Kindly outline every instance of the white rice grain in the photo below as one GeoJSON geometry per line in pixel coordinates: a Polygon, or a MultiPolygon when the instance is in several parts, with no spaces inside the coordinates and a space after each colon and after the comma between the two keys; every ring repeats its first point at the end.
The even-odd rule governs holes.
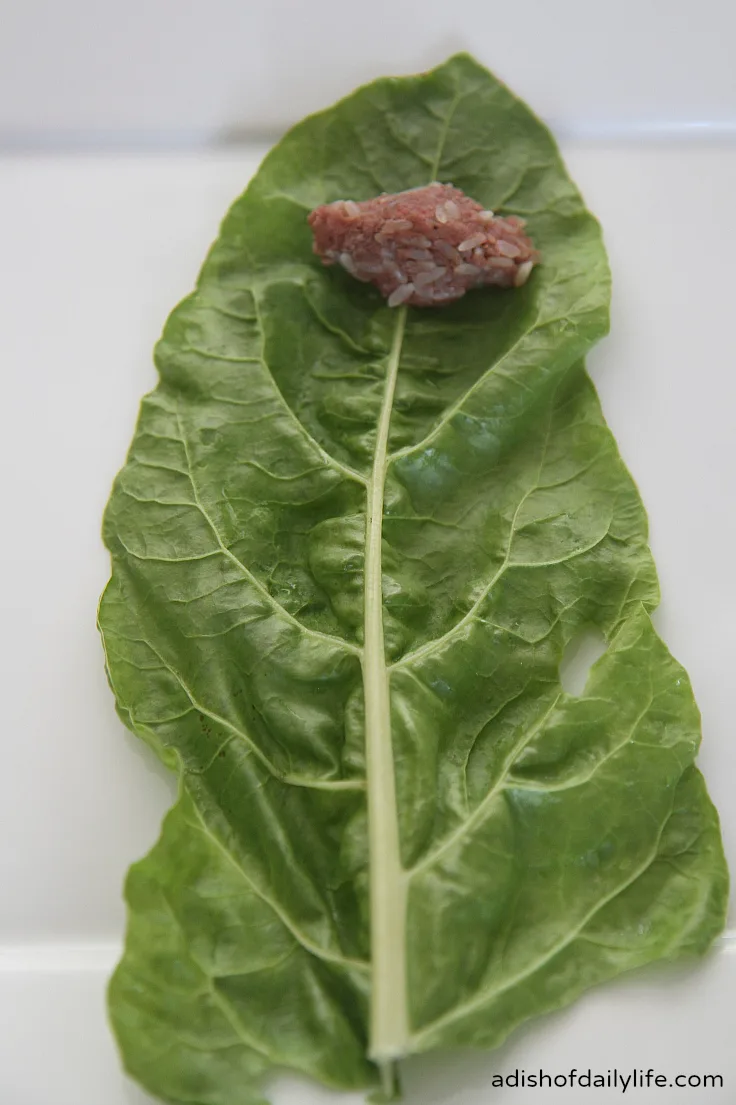
{"type": "Polygon", "coordinates": [[[519,257],[522,251],[515,244],[504,239],[499,239],[497,243],[497,247],[499,254],[506,257],[515,258],[519,257]]]}
{"type": "Polygon", "coordinates": [[[515,267],[513,260],[505,257],[492,257],[487,259],[486,263],[490,268],[505,269],[510,269],[515,267]]]}
{"type": "Polygon", "coordinates": [[[372,275],[376,275],[385,271],[383,263],[371,261],[355,261],[356,266],[361,273],[365,272],[372,275]]]}
{"type": "Polygon", "coordinates": [[[452,219],[456,219],[460,217],[460,210],[455,202],[451,199],[445,201],[444,208],[448,217],[452,219]]]}
{"type": "Polygon", "coordinates": [[[448,221],[448,215],[446,209],[446,204],[441,204],[435,207],[435,216],[438,222],[445,225],[448,221]]]}
{"type": "Polygon", "coordinates": [[[529,260],[519,265],[515,279],[515,286],[519,287],[526,283],[533,268],[533,262],[529,260]]]}
{"type": "Polygon", "coordinates": [[[348,217],[353,218],[360,216],[360,210],[358,204],[354,201],[348,200],[344,202],[344,210],[348,217]]]}
{"type": "Polygon", "coordinates": [[[463,241],[457,247],[460,252],[467,252],[482,244],[485,240],[485,233],[478,233],[463,241]]]}
{"type": "Polygon", "coordinates": [[[492,222],[495,218],[494,212],[491,210],[483,210],[478,213],[478,217],[481,221],[486,222],[492,222]]]}
{"type": "Polygon", "coordinates": [[[344,269],[353,276],[357,276],[357,269],[352,257],[348,253],[344,252],[339,255],[340,263],[344,269]]]}
{"type": "Polygon", "coordinates": [[[478,266],[466,263],[461,263],[455,268],[455,272],[459,275],[479,276],[481,270],[478,266]]]}
{"type": "Polygon", "coordinates": [[[388,307],[392,308],[398,306],[410,298],[414,291],[414,285],[412,282],[398,285],[388,298],[387,303],[388,307]]]}
{"type": "Polygon", "coordinates": [[[413,282],[416,288],[423,288],[438,281],[446,275],[446,268],[439,266],[434,266],[433,270],[420,272],[415,275],[413,282]]]}
{"type": "Polygon", "coordinates": [[[511,234],[516,235],[526,224],[525,220],[515,217],[516,222],[512,223],[507,218],[498,218],[496,222],[498,229],[510,232],[511,234]]]}
{"type": "Polygon", "coordinates": [[[381,228],[381,234],[390,235],[403,231],[413,229],[413,223],[405,219],[388,219],[381,228]]]}

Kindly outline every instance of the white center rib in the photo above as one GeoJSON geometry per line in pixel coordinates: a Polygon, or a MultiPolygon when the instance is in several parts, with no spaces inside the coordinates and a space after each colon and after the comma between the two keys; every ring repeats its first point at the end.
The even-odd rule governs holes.
{"type": "Polygon", "coordinates": [[[401,864],[391,724],[389,683],[384,640],[382,581],[382,525],[390,423],[406,319],[406,306],[397,310],[397,322],[386,371],[385,388],[377,430],[373,469],[368,485],[365,554],[365,629],[363,668],[369,828],[372,985],[370,1055],[380,1066],[386,1090],[393,1084],[393,1061],[405,1053],[409,1035],[406,976],[406,884],[401,864]]]}

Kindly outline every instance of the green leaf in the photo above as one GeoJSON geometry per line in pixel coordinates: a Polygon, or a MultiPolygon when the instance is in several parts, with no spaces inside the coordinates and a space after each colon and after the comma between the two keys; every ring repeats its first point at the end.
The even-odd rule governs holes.
{"type": "Polygon", "coordinates": [[[99,611],[109,674],[121,716],[180,776],[180,796],[154,849],[130,874],[128,944],[109,993],[113,1023],[128,1070],[163,1100],[201,1105],[252,1105],[273,1068],[292,1068],[336,1087],[394,1090],[393,1059],[432,1047],[497,1045],[520,1022],[571,1001],[584,989],[638,965],[704,951],[723,925],[727,883],[717,819],[694,764],[700,721],[687,677],[656,635],[649,617],[659,597],[642,504],[607,428],[580,358],[607,329],[609,276],[600,230],[569,179],[548,131],[507,89],[465,55],[419,77],[378,81],[289,132],[230,211],[193,294],[173,312],[155,353],[161,384],[143,402],[135,439],[106,511],[105,532],[114,572],[99,611]],[[306,213],[321,202],[411,188],[435,179],[453,182],[489,209],[524,216],[544,261],[521,290],[475,292],[445,310],[388,310],[376,292],[314,258],[306,213]],[[558,671],[567,647],[592,628],[608,642],[580,697],[564,693],[558,671]]]}

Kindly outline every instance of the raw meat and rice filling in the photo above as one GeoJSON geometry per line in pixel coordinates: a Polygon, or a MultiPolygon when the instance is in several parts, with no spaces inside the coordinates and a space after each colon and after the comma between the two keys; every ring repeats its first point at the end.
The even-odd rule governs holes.
{"type": "Polygon", "coordinates": [[[384,194],[362,203],[343,199],[317,208],[308,215],[314,238],[314,250],[326,265],[338,263],[357,279],[374,284],[392,307],[405,303],[419,307],[442,306],[461,298],[469,289],[485,285],[517,287],[525,283],[539,257],[530,239],[523,233],[525,221],[515,216],[499,217],[450,184],[437,183],[396,194],[384,194]]]}

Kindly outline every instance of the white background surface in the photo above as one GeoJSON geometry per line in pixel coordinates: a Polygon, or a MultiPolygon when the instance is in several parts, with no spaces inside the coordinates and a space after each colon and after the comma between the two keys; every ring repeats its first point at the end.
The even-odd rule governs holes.
{"type": "MultiPolygon", "coordinates": [[[[256,151],[214,155],[17,158],[0,161],[0,303],[0,362],[4,367],[4,430],[0,443],[4,490],[2,661],[4,726],[3,832],[0,837],[0,1102],[4,1105],[138,1105],[144,1099],[121,1079],[104,1021],[103,988],[122,929],[120,887],[126,865],[149,848],[171,793],[170,781],[115,718],[94,625],[95,602],[107,576],[107,562],[97,531],[112,477],[124,458],[139,398],[155,382],[149,352],[169,307],[188,290],[222,213],[257,164],[256,151]]],[[[563,152],[605,228],[615,279],[613,333],[589,360],[608,418],[648,505],[664,595],[658,626],[691,673],[705,723],[702,765],[722,814],[728,851],[736,861],[736,743],[733,739],[733,658],[736,651],[736,604],[733,424],[736,390],[732,260],[736,238],[731,212],[736,186],[736,146],[568,142],[563,152]],[[703,261],[692,265],[692,243],[701,248],[703,261]]],[[[736,995],[736,946],[726,944],[700,970],[622,983],[591,995],[569,1012],[537,1026],[501,1055],[408,1069],[409,1105],[485,1105],[492,1070],[652,1066],[666,1073],[722,1073],[731,1085],[700,1098],[659,1089],[658,1102],[734,1102],[736,1061],[730,1039],[736,995]]],[[[276,1105],[312,1105],[326,1096],[288,1082],[277,1092],[276,1105]]],[[[527,1105],[524,1091],[494,1091],[494,1103],[527,1105]]],[[[569,1091],[548,1091],[535,1098],[569,1101],[569,1091]]],[[[596,1092],[595,1101],[619,1100],[620,1091],[596,1092]]],[[[645,1101],[649,1094],[628,1092],[625,1099],[645,1101]]]]}
{"type": "MultiPolygon", "coordinates": [[[[0,365],[3,410],[0,675],[4,723],[0,858],[0,1105],[141,1105],[145,1098],[122,1078],[104,1019],[103,990],[122,932],[121,884],[126,865],[149,848],[171,794],[171,782],[115,718],[94,625],[95,604],[108,574],[98,526],[111,481],[125,455],[140,395],[155,383],[149,351],[171,306],[188,291],[225,208],[256,166],[261,147],[183,153],[171,148],[240,131],[269,131],[379,73],[421,68],[457,48],[471,48],[560,126],[569,167],[604,226],[615,279],[612,335],[589,360],[607,416],[647,504],[664,594],[657,626],[691,674],[703,715],[705,740],[700,762],[722,815],[727,849],[736,865],[736,743],[732,737],[736,607],[733,416],[736,405],[736,342],[733,329],[736,166],[735,8],[705,0],[696,12],[680,1],[634,3],[624,0],[606,13],[597,3],[490,5],[400,2],[375,8],[323,0],[307,14],[285,0],[266,5],[129,0],[125,8],[91,0],[0,2],[0,245],[0,365]],[[92,153],[99,142],[107,147],[166,146],[169,153],[92,153]],[[44,156],[11,154],[10,149],[48,149],[44,156]]],[[[408,1105],[487,1105],[492,1070],[655,1067],[664,1073],[722,1073],[725,1090],[627,1092],[623,1100],[700,1105],[736,1101],[736,1058],[730,1037],[736,1003],[736,944],[726,941],[698,970],[648,974],[593,993],[569,1011],[535,1026],[494,1057],[407,1064],[408,1105]]],[[[620,1100],[620,1091],[493,1091],[493,1105],[620,1100]]],[[[287,1081],[274,1090],[275,1105],[314,1105],[334,1098],[287,1081]]]]}
{"type": "Polygon", "coordinates": [[[711,123],[734,129],[736,6],[728,0],[627,0],[516,0],[504,3],[475,0],[211,0],[0,0],[0,143],[25,145],[72,142],[180,143],[277,130],[379,74],[415,72],[437,63],[456,50],[470,50],[557,125],[571,130],[711,123]]]}

